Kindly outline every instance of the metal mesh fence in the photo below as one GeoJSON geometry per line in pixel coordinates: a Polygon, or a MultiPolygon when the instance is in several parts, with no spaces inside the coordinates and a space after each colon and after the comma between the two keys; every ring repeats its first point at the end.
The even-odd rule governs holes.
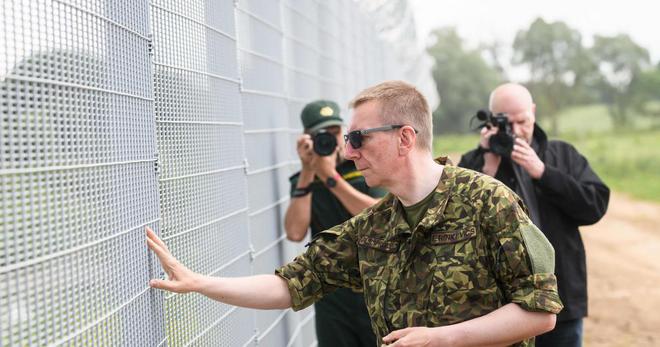
{"type": "MultiPolygon", "coordinates": [[[[164,275],[145,245],[144,226],[152,226],[184,264],[199,272],[222,277],[269,273],[304,249],[285,240],[281,221],[288,202],[288,177],[299,169],[294,143],[301,130],[298,116],[305,103],[317,98],[334,99],[344,106],[358,90],[385,79],[402,79],[429,87],[430,70],[421,53],[399,45],[375,23],[393,14],[382,9],[392,3],[407,8],[404,1],[383,2],[264,0],[160,0],[144,1],[82,0],[3,0],[0,17],[0,346],[66,345],[79,346],[315,346],[313,310],[256,311],[228,306],[195,294],[176,296],[147,288],[148,279],[164,275]],[[416,59],[414,69],[400,59],[404,55],[416,59]]],[[[433,103],[438,99],[431,88],[424,88],[433,103]]]]}

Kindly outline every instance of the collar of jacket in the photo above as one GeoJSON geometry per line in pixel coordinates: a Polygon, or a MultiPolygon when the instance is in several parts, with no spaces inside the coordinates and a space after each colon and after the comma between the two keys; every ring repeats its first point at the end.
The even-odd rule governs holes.
{"type": "MultiPolygon", "coordinates": [[[[413,233],[406,221],[401,203],[394,195],[388,194],[374,210],[372,215],[373,221],[388,221],[385,223],[370,223],[374,226],[371,235],[382,239],[389,240],[400,237],[408,236],[413,233]]],[[[441,177],[435,189],[433,197],[422,219],[414,230],[429,230],[434,226],[440,224],[444,219],[444,211],[446,207],[453,187],[455,183],[455,167],[446,164],[443,170],[441,177]]]]}
{"type": "Polygon", "coordinates": [[[548,140],[546,132],[536,123],[534,125],[533,136],[533,140],[537,141],[538,147],[537,153],[542,160],[543,160],[542,155],[544,154],[547,147],[548,140]]]}

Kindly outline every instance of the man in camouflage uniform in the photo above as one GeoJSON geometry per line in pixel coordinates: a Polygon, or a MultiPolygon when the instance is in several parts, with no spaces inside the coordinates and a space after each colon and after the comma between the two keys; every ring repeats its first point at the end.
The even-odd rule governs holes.
{"type": "Polygon", "coordinates": [[[554,251],[545,237],[530,221],[520,200],[511,190],[491,177],[468,170],[440,164],[431,158],[432,133],[430,112],[425,99],[415,88],[403,82],[390,81],[368,88],[353,100],[354,113],[347,137],[346,158],[353,160],[370,186],[386,187],[390,193],[378,203],[344,223],[321,233],[311,244],[306,252],[276,271],[276,275],[263,275],[239,278],[214,278],[194,273],[177,262],[153,232],[148,231],[148,245],[158,256],[170,279],[150,281],[152,287],[181,292],[195,291],[229,304],[265,309],[284,308],[302,309],[338,287],[363,288],[375,335],[385,343],[394,346],[532,346],[534,336],[552,329],[562,305],[558,297],[554,272],[554,251]]]}

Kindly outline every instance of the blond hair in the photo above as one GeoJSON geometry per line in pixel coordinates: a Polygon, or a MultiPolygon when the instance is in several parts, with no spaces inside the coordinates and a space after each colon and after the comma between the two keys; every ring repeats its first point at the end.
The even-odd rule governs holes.
{"type": "Polygon", "coordinates": [[[368,88],[359,93],[350,103],[350,108],[355,108],[365,103],[372,101],[377,101],[380,107],[380,116],[385,125],[407,125],[411,126],[418,131],[417,138],[417,144],[420,148],[432,151],[432,118],[426,98],[414,86],[402,81],[387,81],[368,88]]]}

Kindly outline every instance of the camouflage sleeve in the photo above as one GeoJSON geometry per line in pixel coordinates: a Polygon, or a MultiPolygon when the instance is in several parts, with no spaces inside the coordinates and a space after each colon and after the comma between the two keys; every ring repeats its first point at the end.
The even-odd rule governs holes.
{"type": "Polygon", "coordinates": [[[346,287],[355,290],[361,290],[361,282],[358,264],[356,243],[351,235],[354,225],[352,219],[342,224],[320,233],[311,241],[307,250],[289,263],[276,270],[275,274],[283,278],[287,283],[292,299],[292,308],[296,311],[305,308],[339,287],[346,287]]]}
{"type": "Polygon", "coordinates": [[[482,228],[487,234],[490,256],[493,262],[494,271],[508,301],[516,303],[528,311],[544,311],[554,313],[559,313],[563,307],[558,294],[556,278],[554,274],[554,250],[543,234],[531,221],[524,211],[524,206],[520,198],[502,184],[498,184],[485,199],[481,214],[482,228]]]}

